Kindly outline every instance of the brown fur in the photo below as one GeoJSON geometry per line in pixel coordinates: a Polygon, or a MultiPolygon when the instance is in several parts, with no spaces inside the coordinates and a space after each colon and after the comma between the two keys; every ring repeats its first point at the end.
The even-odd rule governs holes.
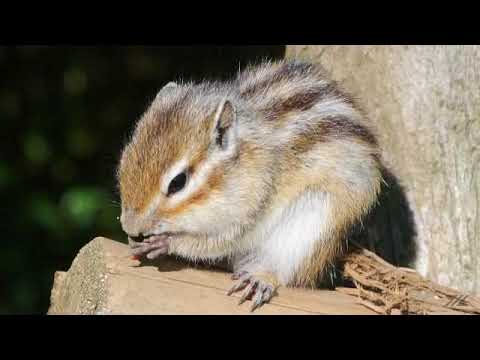
{"type": "Polygon", "coordinates": [[[212,113],[202,114],[192,114],[201,116],[205,119],[195,127],[190,126],[189,119],[193,116],[186,112],[185,106],[192,99],[188,97],[189,91],[186,91],[180,98],[162,109],[150,109],[144,116],[144,121],[139,123],[134,135],[135,141],[130,142],[123,154],[123,162],[128,162],[130,166],[120,166],[119,172],[120,188],[123,200],[133,208],[141,211],[149,204],[158,191],[160,183],[160,176],[152,176],[152,174],[162,174],[174,163],[179,160],[189,148],[195,153],[190,164],[191,170],[195,170],[206,158],[206,150],[209,140],[209,123],[212,117],[212,113]]]}

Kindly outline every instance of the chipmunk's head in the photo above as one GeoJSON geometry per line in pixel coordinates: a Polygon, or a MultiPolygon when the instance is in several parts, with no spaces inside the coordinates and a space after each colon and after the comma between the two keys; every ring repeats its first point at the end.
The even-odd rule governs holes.
{"type": "Polygon", "coordinates": [[[180,255],[195,257],[212,257],[224,255],[232,245],[219,240],[219,235],[239,231],[238,226],[247,223],[261,199],[255,195],[261,181],[255,173],[243,174],[238,167],[241,162],[247,164],[243,170],[248,171],[249,158],[255,158],[255,150],[241,160],[240,153],[245,147],[240,135],[237,108],[228,97],[216,95],[214,91],[197,86],[169,84],[161,90],[152,104],[139,121],[130,142],[123,151],[118,170],[118,177],[122,208],[121,223],[124,231],[131,237],[167,234],[172,237],[172,245],[180,255]],[[186,238],[195,239],[187,242],[186,238]],[[179,240],[175,243],[176,235],[179,240]]]}

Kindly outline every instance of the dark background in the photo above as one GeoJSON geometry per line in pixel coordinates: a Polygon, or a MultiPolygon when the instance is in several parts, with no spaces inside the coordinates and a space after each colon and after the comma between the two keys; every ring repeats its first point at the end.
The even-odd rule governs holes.
{"type": "Polygon", "coordinates": [[[2,245],[0,253],[0,314],[46,313],[54,274],[58,270],[67,270],[79,249],[96,236],[101,235],[125,241],[118,222],[119,208],[114,175],[120,151],[134,124],[163,85],[175,79],[198,80],[205,78],[223,78],[233,75],[246,64],[265,58],[283,58],[284,46],[126,47],[0,47],[0,135],[0,192],[1,196],[0,219],[2,245]]]}

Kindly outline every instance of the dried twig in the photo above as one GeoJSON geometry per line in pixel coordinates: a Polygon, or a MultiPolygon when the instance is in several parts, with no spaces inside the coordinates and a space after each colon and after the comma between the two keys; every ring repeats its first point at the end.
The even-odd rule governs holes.
{"type": "Polygon", "coordinates": [[[393,266],[375,254],[354,243],[353,250],[342,261],[344,277],[354,282],[356,289],[341,288],[339,291],[357,296],[360,303],[378,313],[385,314],[480,314],[480,299],[434,283],[422,277],[419,273],[412,269],[393,266]]]}

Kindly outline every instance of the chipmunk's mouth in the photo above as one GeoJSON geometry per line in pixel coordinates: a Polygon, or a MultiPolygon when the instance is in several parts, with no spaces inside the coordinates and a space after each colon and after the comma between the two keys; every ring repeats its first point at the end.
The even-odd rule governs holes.
{"type": "Polygon", "coordinates": [[[136,243],[140,243],[156,241],[156,240],[169,238],[173,237],[176,233],[172,232],[165,232],[161,233],[155,234],[144,236],[145,235],[132,236],[128,235],[129,242],[130,241],[136,243]]]}

